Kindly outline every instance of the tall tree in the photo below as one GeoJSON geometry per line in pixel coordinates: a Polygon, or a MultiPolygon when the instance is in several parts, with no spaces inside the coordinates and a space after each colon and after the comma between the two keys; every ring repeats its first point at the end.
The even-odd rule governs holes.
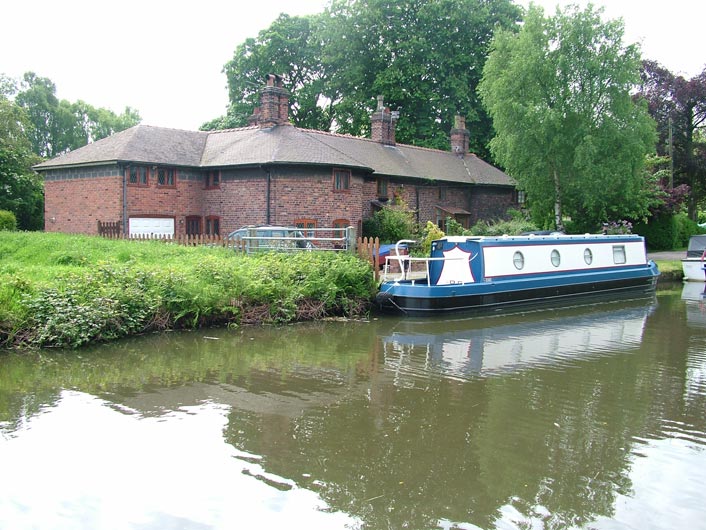
{"type": "Polygon", "coordinates": [[[455,114],[465,115],[471,132],[470,145],[474,152],[485,154],[491,131],[490,121],[477,96],[477,89],[494,30],[500,28],[513,29],[520,18],[522,11],[509,0],[334,0],[327,11],[327,22],[323,33],[325,57],[324,62],[331,70],[331,84],[341,96],[336,118],[339,130],[356,135],[366,134],[369,129],[369,114],[374,109],[375,95],[382,94],[390,108],[402,108],[396,131],[399,142],[448,149],[448,134],[455,114]]]}
{"type": "Polygon", "coordinates": [[[15,102],[25,109],[29,120],[32,125],[28,135],[35,153],[46,158],[53,157],[132,126],[140,122],[140,115],[128,106],[120,116],[107,109],[95,108],[80,100],[74,103],[56,98],[56,86],[50,79],[41,77],[32,72],[26,72],[21,83],[21,89],[15,97],[15,102]]]}
{"type": "Polygon", "coordinates": [[[10,94],[6,90],[5,94],[0,93],[0,209],[12,211],[15,215],[20,229],[34,230],[43,228],[43,188],[41,179],[32,169],[32,165],[39,162],[40,158],[32,152],[32,147],[28,134],[31,129],[31,125],[25,111],[6,96],[10,94]]]}
{"type": "Polygon", "coordinates": [[[642,82],[639,96],[645,98],[648,102],[650,113],[656,121],[659,135],[657,149],[660,155],[672,156],[673,171],[672,186],[683,184],[689,185],[691,192],[687,203],[690,217],[696,221],[698,205],[706,199],[706,140],[703,133],[706,122],[706,68],[697,76],[690,79],[675,75],[654,61],[644,61],[642,71],[642,82]]]}
{"type": "Polygon", "coordinates": [[[232,58],[224,68],[228,81],[230,105],[226,116],[215,119],[203,125],[202,130],[228,128],[246,125],[249,117],[258,103],[258,96],[266,75],[272,73],[282,75],[283,85],[291,94],[291,117],[294,124],[300,127],[329,130],[333,118],[331,105],[333,98],[327,93],[326,70],[321,63],[321,42],[317,36],[321,15],[298,17],[281,14],[267,29],[260,31],[256,38],[249,38],[237,47],[232,58]]]}
{"type": "Polygon", "coordinates": [[[334,0],[322,14],[308,17],[290,17],[283,14],[256,38],[247,40],[237,48],[233,58],[225,67],[229,85],[231,105],[228,115],[206,124],[202,128],[220,128],[245,124],[257,101],[257,94],[267,73],[282,74],[284,85],[292,94],[292,120],[297,126],[361,135],[369,133],[369,116],[375,107],[377,95],[382,94],[390,108],[401,108],[396,137],[400,142],[448,149],[448,134],[456,113],[466,116],[471,130],[471,147],[476,153],[485,154],[491,131],[490,120],[479,102],[476,90],[495,27],[513,28],[520,18],[521,10],[509,0],[334,0]]]}
{"type": "Polygon", "coordinates": [[[654,148],[654,125],[643,102],[634,102],[630,92],[639,82],[640,53],[636,45],[623,46],[623,25],[621,20],[601,21],[601,12],[590,5],[584,10],[571,6],[552,17],[545,17],[541,8],[531,4],[520,32],[499,31],[494,39],[491,53],[485,66],[480,94],[493,119],[496,135],[491,144],[491,151],[527,193],[533,215],[538,222],[552,220],[557,229],[563,229],[565,215],[587,227],[593,227],[602,221],[627,217],[638,218],[646,215],[649,203],[644,194],[645,183],[641,169],[646,154],[654,148]]]}

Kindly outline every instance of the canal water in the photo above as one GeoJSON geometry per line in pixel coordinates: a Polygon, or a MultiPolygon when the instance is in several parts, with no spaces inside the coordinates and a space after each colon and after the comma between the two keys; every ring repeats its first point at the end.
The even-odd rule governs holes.
{"type": "Polygon", "coordinates": [[[706,529],[706,302],[703,283],[661,287],[653,298],[514,314],[419,320],[385,317],[365,321],[316,323],[282,327],[225,329],[152,335],[76,351],[0,355],[0,529],[222,529],[247,528],[366,529],[706,529]]]}

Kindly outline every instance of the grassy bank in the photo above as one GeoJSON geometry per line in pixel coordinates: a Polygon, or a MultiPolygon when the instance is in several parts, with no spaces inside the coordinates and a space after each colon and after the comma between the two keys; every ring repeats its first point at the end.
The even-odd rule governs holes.
{"type": "Polygon", "coordinates": [[[684,276],[681,260],[656,260],[655,262],[660,272],[659,280],[660,282],[675,281],[682,281],[684,276]]]}
{"type": "Polygon", "coordinates": [[[150,330],[211,325],[258,323],[282,323],[337,315],[354,316],[364,312],[375,289],[370,265],[349,254],[316,252],[251,256],[239,255],[222,248],[184,247],[158,242],[111,241],[95,237],[65,234],[0,232],[0,346],[5,347],[77,347],[90,342],[113,339],[150,330]]]}

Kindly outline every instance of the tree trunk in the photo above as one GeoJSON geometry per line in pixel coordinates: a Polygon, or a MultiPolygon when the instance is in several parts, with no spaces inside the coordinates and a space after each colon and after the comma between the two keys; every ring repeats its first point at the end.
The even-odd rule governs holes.
{"type": "Polygon", "coordinates": [[[564,231],[564,228],[562,216],[562,208],[561,191],[560,184],[559,175],[555,167],[553,171],[554,173],[555,201],[554,209],[555,211],[555,226],[557,231],[564,231]]]}

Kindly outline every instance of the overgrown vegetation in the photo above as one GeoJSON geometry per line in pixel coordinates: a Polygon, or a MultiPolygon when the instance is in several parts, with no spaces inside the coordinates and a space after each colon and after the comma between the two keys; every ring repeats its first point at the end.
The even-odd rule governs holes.
{"type": "Polygon", "coordinates": [[[403,200],[396,198],[390,206],[386,206],[374,213],[372,217],[363,221],[363,237],[378,237],[382,243],[393,243],[403,239],[413,239],[418,233],[415,221],[415,217],[414,213],[403,200]]]}
{"type": "Polygon", "coordinates": [[[17,223],[15,215],[13,212],[6,210],[0,210],[0,230],[6,230],[11,231],[17,229],[17,223]]]}
{"type": "Polygon", "coordinates": [[[239,255],[222,248],[184,247],[156,242],[110,241],[87,236],[17,232],[0,232],[0,345],[7,347],[78,347],[90,342],[109,340],[146,331],[212,325],[237,325],[251,323],[282,323],[337,315],[354,316],[363,314],[374,291],[374,282],[370,265],[349,254],[320,252],[270,253],[255,256],[239,255]]]}

